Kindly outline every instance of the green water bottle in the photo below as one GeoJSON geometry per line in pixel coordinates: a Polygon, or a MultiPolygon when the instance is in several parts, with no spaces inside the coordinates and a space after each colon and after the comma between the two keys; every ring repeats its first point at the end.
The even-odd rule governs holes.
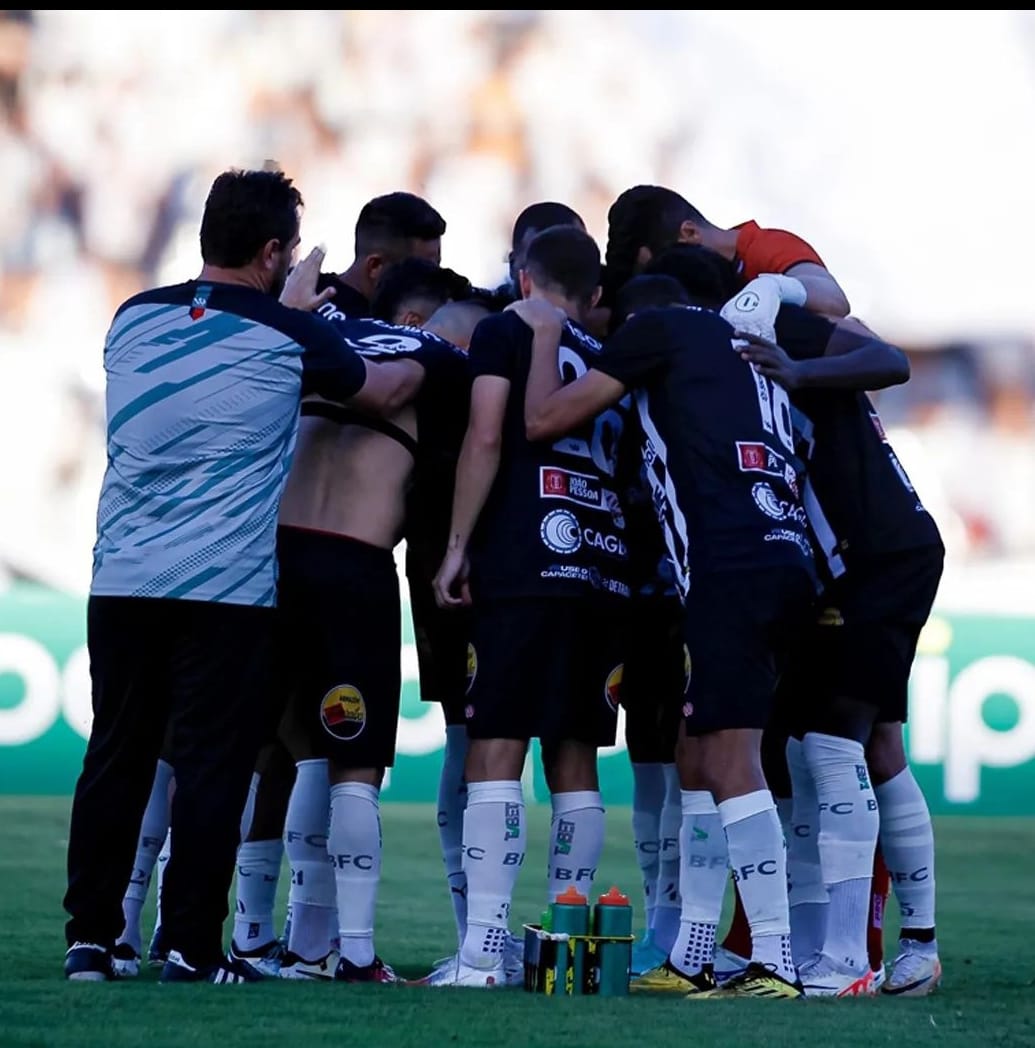
{"type": "MultiPolygon", "coordinates": [[[[551,906],[551,929],[554,934],[565,933],[571,936],[585,937],[589,934],[590,910],[587,898],[571,886],[558,896],[551,906]]],[[[569,995],[585,993],[585,964],[586,944],[583,937],[570,942],[557,944],[557,958],[555,992],[569,995]]]]}
{"type": "Polygon", "coordinates": [[[632,909],[629,898],[613,886],[608,892],[600,896],[593,910],[593,933],[595,937],[625,937],[620,941],[605,941],[597,944],[597,959],[598,969],[596,975],[597,992],[602,996],[619,996],[628,994],[631,963],[632,909]]]}

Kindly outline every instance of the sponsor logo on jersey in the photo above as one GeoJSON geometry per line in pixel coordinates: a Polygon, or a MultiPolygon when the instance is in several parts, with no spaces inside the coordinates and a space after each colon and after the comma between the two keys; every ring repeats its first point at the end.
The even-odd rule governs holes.
{"type": "Polygon", "coordinates": [[[321,722],[325,730],[335,738],[345,741],[353,740],[360,735],[366,726],[367,716],[366,704],[361,693],[355,686],[345,684],[337,686],[328,691],[321,701],[320,712],[321,722]]]}
{"type": "Polygon", "coordinates": [[[739,469],[744,472],[758,472],[777,477],[787,477],[788,465],[785,458],[762,442],[745,442],[737,441],[736,445],[739,464],[739,469]]]}
{"type": "Polygon", "coordinates": [[[622,693],[622,683],[624,671],[624,663],[620,663],[611,670],[606,679],[604,691],[604,698],[610,708],[616,712],[621,703],[622,693]]]}
{"type": "Polygon", "coordinates": [[[563,509],[550,511],[543,519],[540,528],[540,537],[544,545],[553,552],[559,554],[573,554],[581,548],[583,540],[578,520],[571,511],[563,509]]]}
{"type": "Polygon", "coordinates": [[[467,646],[465,694],[469,694],[477,675],[478,665],[478,659],[476,649],[470,641],[467,646]]]}
{"type": "Polygon", "coordinates": [[[604,493],[599,478],[554,467],[540,467],[540,497],[562,499],[584,506],[597,509],[603,508],[604,493]]]}
{"type": "Polygon", "coordinates": [[[807,522],[807,516],[803,508],[792,501],[781,499],[767,482],[756,482],[752,488],[752,495],[756,505],[763,513],[775,520],[792,520],[804,526],[807,522]]]}
{"type": "Polygon", "coordinates": [[[582,537],[585,544],[611,556],[622,558],[627,557],[627,548],[625,544],[619,537],[601,532],[591,528],[584,528],[582,532],[582,537]]]}

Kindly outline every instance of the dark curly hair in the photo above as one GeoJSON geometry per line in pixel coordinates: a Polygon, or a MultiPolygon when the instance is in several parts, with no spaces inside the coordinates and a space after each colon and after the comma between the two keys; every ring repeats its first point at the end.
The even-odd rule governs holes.
{"type": "Polygon", "coordinates": [[[474,291],[469,280],[453,270],[418,257],[411,257],[389,264],[380,279],[370,304],[371,316],[378,319],[391,321],[403,303],[416,298],[425,300],[430,304],[429,312],[448,301],[468,299],[474,291]]]}

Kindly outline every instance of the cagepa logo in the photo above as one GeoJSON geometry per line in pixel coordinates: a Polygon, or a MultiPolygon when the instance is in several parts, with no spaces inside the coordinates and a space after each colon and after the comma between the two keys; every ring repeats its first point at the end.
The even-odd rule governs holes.
{"type": "Polygon", "coordinates": [[[540,536],[544,545],[554,553],[570,555],[578,551],[582,544],[581,530],[577,519],[573,513],[565,509],[558,509],[550,512],[543,518],[540,528],[540,536]]]}
{"type": "Polygon", "coordinates": [[[757,506],[765,514],[775,520],[783,520],[787,515],[784,501],[778,497],[768,483],[758,482],[752,486],[752,495],[757,506]]]}

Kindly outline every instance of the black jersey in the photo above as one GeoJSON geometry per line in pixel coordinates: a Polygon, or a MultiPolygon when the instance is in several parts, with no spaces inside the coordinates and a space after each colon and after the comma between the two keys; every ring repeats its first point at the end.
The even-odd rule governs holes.
{"type": "Polygon", "coordinates": [[[800,494],[801,464],[797,458],[787,393],[759,374],[732,347],[732,327],[716,313],[688,306],[643,310],[619,327],[593,366],[633,389],[643,432],[643,455],[680,596],[686,599],[695,573],[786,566],[799,568],[814,578],[814,561],[800,494]]]}
{"type": "MultiPolygon", "coordinates": [[[[338,318],[331,322],[346,343],[361,356],[379,362],[412,358],[425,368],[425,376],[414,402],[416,417],[416,441],[390,423],[355,412],[343,413],[331,408],[331,417],[376,428],[400,441],[414,455],[414,469],[408,494],[404,538],[425,558],[442,557],[448,535],[455,465],[467,423],[470,383],[465,355],[453,344],[426,330],[365,318],[338,318]]],[[[303,413],[328,413],[327,407],[310,404],[303,406],[303,413]]]]}
{"type": "MultiPolygon", "coordinates": [[[[616,481],[618,447],[630,405],[628,398],[557,441],[529,442],[525,433],[524,401],[531,357],[532,331],[515,313],[506,312],[484,318],[475,329],[469,352],[472,378],[497,375],[511,382],[504,420],[498,472],[470,542],[472,594],[478,599],[594,593],[629,594],[625,526],[616,481]]],[[[574,322],[565,323],[557,356],[564,383],[573,381],[594,365],[602,346],[574,322]]]]}
{"type": "Polygon", "coordinates": [[[329,287],[333,287],[335,291],[334,297],[318,308],[317,313],[329,320],[340,320],[346,318],[370,318],[370,302],[363,294],[345,283],[336,274],[320,273],[317,280],[316,289],[319,292],[329,287]]]}
{"type": "MultiPolygon", "coordinates": [[[[803,452],[807,462],[806,506],[818,549],[822,550],[828,571],[836,578],[853,557],[871,557],[942,544],[936,522],[926,510],[888,440],[877,412],[865,392],[833,389],[812,389],[795,392],[791,401],[807,419],[801,429],[805,440],[803,452]]],[[[776,321],[777,340],[791,358],[802,359],[823,355],[836,324],[799,307],[783,306],[776,321]]]]}

